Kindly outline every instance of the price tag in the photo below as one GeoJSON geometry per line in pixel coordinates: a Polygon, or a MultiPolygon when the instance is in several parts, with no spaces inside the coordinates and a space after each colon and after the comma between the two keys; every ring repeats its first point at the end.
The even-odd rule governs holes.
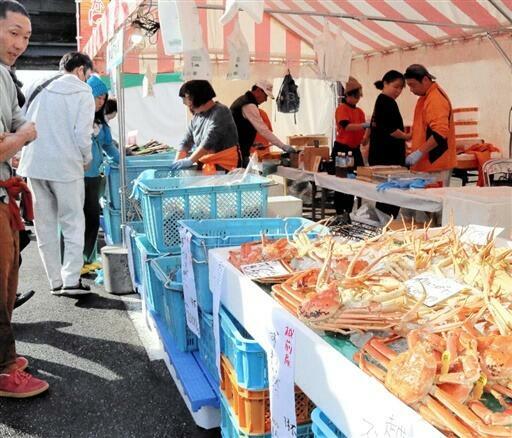
{"type": "Polygon", "coordinates": [[[272,328],[270,328],[268,334],[269,342],[267,354],[269,385],[271,423],[272,437],[276,438],[293,437],[297,437],[297,429],[295,405],[295,388],[294,381],[295,359],[295,336],[296,330],[291,319],[288,314],[280,310],[276,310],[272,316],[272,328]]]}
{"type": "Polygon", "coordinates": [[[462,242],[469,243],[480,245],[486,245],[489,238],[496,237],[504,231],[504,228],[500,227],[492,227],[472,224],[466,227],[458,227],[461,234],[460,238],[462,242]]]}
{"type": "Polygon", "coordinates": [[[425,272],[405,282],[409,294],[413,296],[417,299],[422,299],[425,293],[426,295],[424,302],[426,306],[431,307],[454,295],[467,288],[467,286],[461,284],[450,278],[442,277],[430,272],[425,272]]]}
{"type": "Polygon", "coordinates": [[[210,264],[210,268],[209,272],[210,278],[210,287],[213,297],[213,327],[215,347],[215,356],[217,369],[220,377],[220,323],[219,316],[222,294],[225,289],[223,284],[224,280],[225,264],[220,259],[215,259],[210,264]]]}
{"type": "Polygon", "coordinates": [[[192,261],[191,248],[191,233],[183,229],[180,229],[180,235],[182,243],[181,254],[183,283],[184,299],[186,320],[188,328],[198,337],[200,337],[199,314],[198,310],[197,295],[192,261]]]}
{"type": "Polygon", "coordinates": [[[270,261],[266,262],[263,262],[245,265],[241,265],[241,270],[248,278],[253,279],[259,279],[271,277],[275,277],[285,275],[290,273],[288,269],[279,261],[270,261]]]}

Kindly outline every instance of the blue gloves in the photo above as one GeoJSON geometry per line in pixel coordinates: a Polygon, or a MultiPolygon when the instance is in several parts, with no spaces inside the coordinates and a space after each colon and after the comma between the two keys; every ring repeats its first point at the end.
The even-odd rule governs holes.
{"type": "Polygon", "coordinates": [[[186,169],[191,167],[195,164],[189,158],[185,158],[176,161],[170,165],[169,170],[171,171],[186,169]]]}
{"type": "Polygon", "coordinates": [[[371,122],[364,122],[363,124],[362,122],[362,127],[365,129],[367,129],[371,127],[371,122]]]}
{"type": "Polygon", "coordinates": [[[385,191],[392,188],[403,189],[411,189],[409,188],[421,189],[425,188],[430,181],[422,178],[418,178],[414,179],[409,179],[403,180],[397,179],[382,183],[377,186],[377,191],[385,191]]]}
{"type": "Polygon", "coordinates": [[[421,150],[416,150],[408,155],[405,160],[406,165],[408,166],[412,166],[416,164],[423,156],[423,152],[419,151],[421,150]]]}

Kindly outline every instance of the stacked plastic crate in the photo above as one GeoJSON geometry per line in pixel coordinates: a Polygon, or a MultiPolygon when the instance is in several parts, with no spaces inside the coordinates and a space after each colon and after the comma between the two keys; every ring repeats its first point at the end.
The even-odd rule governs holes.
{"type": "MultiPolygon", "coordinates": [[[[120,170],[119,165],[111,160],[104,162],[104,172],[106,179],[105,194],[102,200],[103,228],[107,244],[118,244],[122,242],[121,219],[121,197],[120,170]]],[[[135,200],[129,198],[134,182],[143,171],[154,168],[157,176],[164,176],[168,174],[170,170],[170,166],[174,160],[175,154],[174,152],[165,153],[145,156],[132,156],[126,157],[126,185],[125,190],[127,202],[127,223],[142,220],[142,213],[139,203],[135,200]]]]}
{"type": "MultiPolygon", "coordinates": [[[[248,437],[270,437],[271,429],[270,406],[267,364],[265,353],[261,346],[254,341],[240,324],[226,311],[226,310],[221,309],[220,315],[221,337],[221,429],[223,438],[248,437]]],[[[295,402],[297,425],[297,437],[305,438],[313,436],[311,425],[311,414],[315,406],[297,386],[295,392],[295,402]]]]}

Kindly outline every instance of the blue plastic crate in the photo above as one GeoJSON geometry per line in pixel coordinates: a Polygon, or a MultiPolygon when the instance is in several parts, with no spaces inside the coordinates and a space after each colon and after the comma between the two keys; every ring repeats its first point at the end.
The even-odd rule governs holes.
{"type": "Polygon", "coordinates": [[[323,233],[327,233],[328,229],[309,220],[301,218],[287,218],[283,219],[273,218],[253,218],[249,219],[238,218],[234,219],[188,220],[179,220],[179,225],[192,233],[191,250],[198,302],[199,307],[206,312],[212,313],[212,295],[209,288],[208,250],[214,248],[234,246],[247,242],[259,240],[263,234],[273,239],[290,236],[299,229],[308,229],[311,237],[323,233]]]}
{"type": "Polygon", "coordinates": [[[259,390],[268,389],[268,375],[267,360],[265,352],[261,346],[256,342],[233,316],[225,309],[221,307],[220,314],[220,330],[221,328],[220,341],[221,353],[227,357],[231,365],[235,371],[238,384],[242,387],[249,390],[259,390]]]}
{"type": "Polygon", "coordinates": [[[163,289],[163,297],[164,317],[165,323],[174,342],[179,351],[188,352],[197,350],[198,344],[197,337],[188,329],[186,320],[182,281],[181,274],[181,256],[166,256],[156,258],[150,261],[151,267],[161,284],[163,289]]]}
{"type": "MultiPolygon", "coordinates": [[[[238,427],[238,422],[229,405],[229,404],[222,394],[220,398],[221,408],[221,432],[222,438],[270,438],[272,434],[246,434],[238,427]]],[[[313,438],[313,435],[311,423],[307,424],[299,425],[298,424],[296,438],[313,438]]]]}
{"type": "Polygon", "coordinates": [[[206,219],[248,217],[253,218],[266,216],[269,179],[253,175],[249,175],[242,183],[230,184],[234,177],[230,175],[217,175],[213,177],[193,177],[144,179],[137,182],[138,192],[141,197],[146,232],[151,243],[161,252],[178,252],[180,248],[180,238],[178,228],[178,221],[184,219],[206,219]]]}
{"type": "Polygon", "coordinates": [[[122,243],[121,220],[121,214],[120,210],[114,209],[108,205],[105,205],[102,210],[103,214],[104,234],[105,240],[108,245],[113,245],[122,243]]]}
{"type": "Polygon", "coordinates": [[[315,438],[347,438],[329,419],[319,408],[315,408],[311,414],[312,424],[312,429],[315,438]]]}
{"type": "Polygon", "coordinates": [[[150,243],[145,234],[140,234],[135,237],[135,242],[139,253],[142,270],[142,282],[141,286],[143,299],[145,300],[147,308],[152,311],[160,315],[163,315],[163,287],[162,285],[151,268],[149,262],[153,259],[159,257],[160,255],[153,247],[150,243]]]}
{"type": "Polygon", "coordinates": [[[137,291],[140,287],[142,282],[142,268],[140,255],[135,242],[135,238],[137,234],[142,234],[144,230],[143,222],[139,221],[140,222],[128,222],[125,226],[124,233],[125,231],[125,240],[128,252],[128,262],[129,270],[133,286],[137,291]]]}
{"type": "MultiPolygon", "coordinates": [[[[156,154],[145,156],[130,156],[126,157],[126,181],[127,187],[126,192],[128,196],[131,193],[133,182],[142,171],[149,169],[155,169],[160,171],[159,176],[164,177],[170,170],[170,166],[174,161],[176,153],[171,151],[170,153],[156,154]]],[[[107,180],[106,186],[108,199],[114,208],[121,209],[120,192],[120,171],[119,164],[109,160],[104,164],[104,170],[107,180]]]]}
{"type": "Polygon", "coordinates": [[[201,311],[199,316],[200,324],[200,332],[201,336],[198,340],[198,347],[200,359],[213,381],[218,384],[219,382],[219,374],[217,370],[215,355],[215,342],[213,330],[213,319],[212,315],[201,311]]]}

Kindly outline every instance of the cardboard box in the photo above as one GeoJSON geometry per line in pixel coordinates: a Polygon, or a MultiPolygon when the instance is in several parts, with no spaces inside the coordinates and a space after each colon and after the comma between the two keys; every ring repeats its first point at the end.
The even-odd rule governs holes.
{"type": "Polygon", "coordinates": [[[304,170],[311,171],[318,171],[314,167],[316,157],[320,157],[322,159],[328,160],[330,155],[330,151],[328,146],[313,147],[307,146],[303,149],[303,153],[304,170]]]}
{"type": "Polygon", "coordinates": [[[302,149],[306,146],[328,146],[328,137],[324,135],[296,135],[292,136],[287,136],[287,143],[292,146],[294,146],[298,149],[302,149]]]}

